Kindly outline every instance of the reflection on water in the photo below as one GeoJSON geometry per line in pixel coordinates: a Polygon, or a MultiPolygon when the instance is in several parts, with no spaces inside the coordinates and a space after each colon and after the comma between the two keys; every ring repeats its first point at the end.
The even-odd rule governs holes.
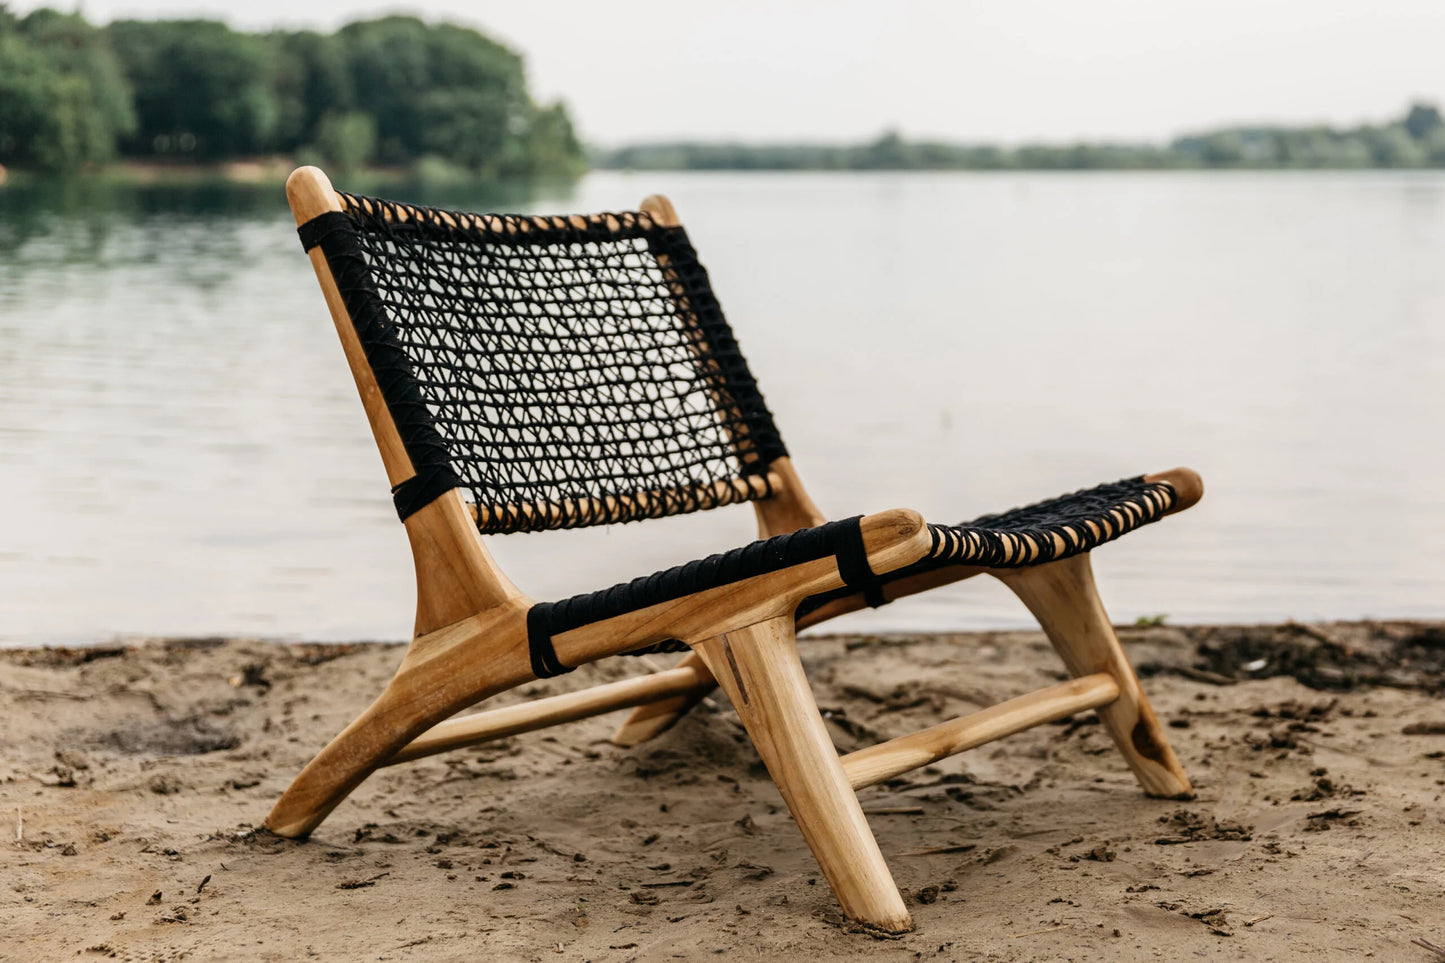
{"type": "MultiPolygon", "coordinates": [[[[951,521],[1125,475],[1190,463],[1210,486],[1203,504],[1097,553],[1099,576],[1116,619],[1166,612],[1173,621],[1445,615],[1445,388],[1445,178],[1437,174],[607,174],[591,175],[569,195],[396,194],[455,207],[549,211],[628,208],[654,190],[670,194],[682,214],[816,500],[837,515],[905,505],[951,521]]],[[[295,239],[279,188],[123,189],[83,183],[0,190],[0,495],[8,509],[0,535],[0,643],[95,642],[117,633],[238,633],[316,638],[398,638],[408,635],[413,584],[405,540],[315,281],[295,239]]],[[[597,587],[751,538],[747,507],[642,525],[492,539],[493,551],[523,588],[541,599],[597,587]]],[[[1023,610],[995,584],[965,583],[835,624],[856,630],[957,628],[1025,623],[1023,610]]]]}

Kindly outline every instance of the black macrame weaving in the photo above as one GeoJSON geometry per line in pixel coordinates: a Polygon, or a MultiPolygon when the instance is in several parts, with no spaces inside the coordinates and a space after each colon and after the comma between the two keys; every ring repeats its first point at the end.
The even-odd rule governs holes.
{"type": "Polygon", "coordinates": [[[799,617],[834,599],[857,593],[862,588],[867,603],[875,608],[886,603],[880,588],[887,583],[951,565],[970,565],[993,568],[1015,568],[1055,561],[1086,552],[1164,516],[1176,503],[1177,491],[1168,482],[1146,482],[1142,476],[1087,489],[952,526],[929,524],[933,544],[930,554],[916,563],[873,578],[865,584],[849,586],[806,599],[797,612],[799,617]]]}
{"type": "MultiPolygon", "coordinates": [[[[796,614],[801,616],[835,599],[861,593],[868,604],[875,607],[885,604],[882,586],[899,579],[951,565],[1011,568],[1058,560],[1092,550],[1162,516],[1176,503],[1176,492],[1168,482],[1149,483],[1138,477],[1077,492],[958,525],[929,525],[933,540],[931,554],[909,566],[879,575],[869,569],[855,518],[778,536],[601,590],[534,606],[529,613],[528,624],[534,669],[540,677],[569,671],[557,661],[550,642],[551,635],[662,602],[829,555],[836,556],[844,587],[805,599],[796,614]]],[[[687,649],[681,641],[672,640],[641,648],[632,655],[687,649]]]]}
{"type": "Polygon", "coordinates": [[[657,225],[645,212],[575,217],[475,216],[341,194],[347,212],[321,216],[300,228],[303,246],[321,245],[417,475],[394,493],[403,519],[452,487],[464,488],[477,508],[482,534],[577,527],[680,514],[770,495],[765,466],[787,452],[683,228],[657,225]]]}

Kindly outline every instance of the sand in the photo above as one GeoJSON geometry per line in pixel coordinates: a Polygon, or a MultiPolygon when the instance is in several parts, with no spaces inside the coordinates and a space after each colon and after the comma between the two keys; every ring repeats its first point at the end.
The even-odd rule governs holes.
{"type": "MultiPolygon", "coordinates": [[[[860,794],[917,927],[897,940],[879,940],[849,928],[727,704],[704,706],[668,734],[631,751],[607,743],[616,715],[428,759],[375,774],[305,844],[277,838],[257,828],[293,774],[380,689],[401,655],[394,645],[324,646],[199,638],[82,650],[0,650],[0,884],[0,960],[762,960],[783,959],[954,960],[1317,959],[1444,960],[1445,931],[1445,628],[1402,622],[1259,627],[1127,629],[1125,640],[1199,794],[1185,803],[1145,799],[1092,716],[1032,730],[860,794]]],[[[807,640],[803,654],[839,748],[849,750],[1062,678],[1056,659],[1037,633],[948,635],[807,640]]],[[[640,660],[616,659],[512,695],[545,694],[643,671],[640,660]]]]}

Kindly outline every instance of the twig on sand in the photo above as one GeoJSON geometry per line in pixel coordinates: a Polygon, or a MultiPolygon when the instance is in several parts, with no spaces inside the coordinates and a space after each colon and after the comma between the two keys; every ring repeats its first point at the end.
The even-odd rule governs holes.
{"type": "Polygon", "coordinates": [[[924,811],[923,807],[913,806],[894,806],[892,807],[881,807],[864,809],[864,813],[870,815],[922,815],[924,811]]]}
{"type": "Polygon", "coordinates": [[[934,855],[966,852],[975,849],[977,844],[960,844],[934,847],[903,853],[899,856],[908,857],[934,855]]]}
{"type": "Polygon", "coordinates": [[[23,842],[23,822],[22,807],[17,804],[17,811],[16,834],[15,838],[17,842],[23,842]]]}
{"type": "Polygon", "coordinates": [[[1069,928],[1069,924],[1063,924],[1055,926],[1013,935],[1011,938],[1015,939],[1052,932],[1069,928]]]}
{"type": "Polygon", "coordinates": [[[1417,945],[1431,952],[1436,954],[1439,959],[1445,960],[1445,947],[1423,938],[1415,938],[1411,940],[1412,944],[1417,945]]]}
{"type": "Polygon", "coordinates": [[[1274,914],[1266,914],[1251,919],[1245,922],[1243,925],[1249,927],[1272,918],[1274,914]]]}

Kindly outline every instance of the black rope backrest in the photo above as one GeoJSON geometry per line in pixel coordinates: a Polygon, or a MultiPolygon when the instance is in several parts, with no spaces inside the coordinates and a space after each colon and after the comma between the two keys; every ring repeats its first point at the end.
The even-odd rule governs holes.
{"type": "Polygon", "coordinates": [[[323,215],[300,228],[304,246],[320,243],[418,476],[395,492],[403,519],[451,487],[465,488],[478,508],[478,528],[485,533],[567,528],[679,514],[768,496],[766,465],[787,452],[683,228],[658,225],[644,212],[566,218],[460,214],[341,194],[347,213],[323,215]]]}

